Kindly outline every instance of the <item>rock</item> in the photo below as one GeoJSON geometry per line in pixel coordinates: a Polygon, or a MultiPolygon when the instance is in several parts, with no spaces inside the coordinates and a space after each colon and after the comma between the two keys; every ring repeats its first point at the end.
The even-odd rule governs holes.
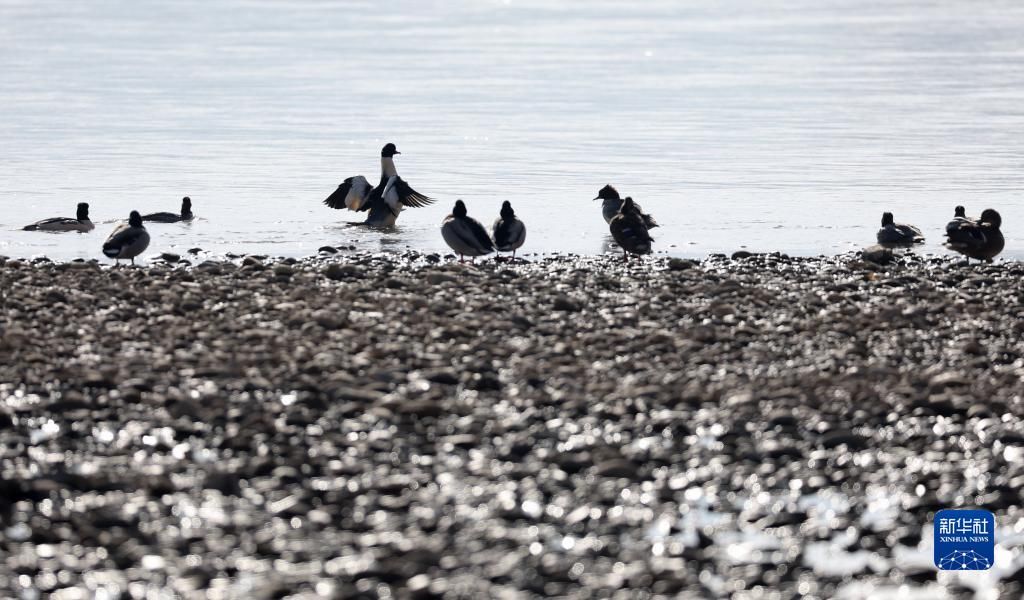
{"type": "Polygon", "coordinates": [[[321,246],[318,250],[319,253],[332,254],[336,254],[340,251],[336,248],[328,245],[329,246],[321,246]]]}
{"type": "Polygon", "coordinates": [[[360,273],[359,268],[353,265],[345,264],[332,263],[325,268],[324,273],[327,278],[333,280],[341,280],[359,277],[360,273]]]}
{"type": "Polygon", "coordinates": [[[159,255],[159,259],[169,263],[177,263],[181,258],[179,254],[164,252],[159,255]]]}
{"type": "Polygon", "coordinates": [[[636,465],[626,459],[613,458],[601,462],[595,465],[595,473],[601,477],[622,478],[626,478],[635,479],[638,475],[636,465]]]}
{"type": "Polygon", "coordinates": [[[668,270],[673,271],[682,271],[691,269],[700,265],[697,261],[677,258],[669,258],[667,265],[668,270]]]}
{"type": "Polygon", "coordinates": [[[581,308],[579,303],[564,295],[559,295],[554,298],[552,306],[554,310],[558,311],[573,312],[578,312],[581,308]]]}
{"type": "Polygon", "coordinates": [[[880,265],[887,265],[893,262],[894,258],[894,255],[892,250],[879,245],[875,245],[864,249],[861,253],[861,258],[868,262],[880,265]]]}

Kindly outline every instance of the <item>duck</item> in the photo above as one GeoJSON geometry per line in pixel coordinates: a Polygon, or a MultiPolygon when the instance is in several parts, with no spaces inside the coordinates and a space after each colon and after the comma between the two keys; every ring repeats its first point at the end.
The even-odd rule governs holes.
{"type": "Polygon", "coordinates": [[[614,239],[624,251],[624,259],[628,260],[629,253],[640,255],[651,253],[653,240],[649,233],[644,216],[636,206],[631,197],[626,197],[622,203],[619,211],[609,224],[610,231],[614,239]]]}
{"type": "Polygon", "coordinates": [[[40,231],[63,232],[73,231],[85,233],[91,231],[95,228],[89,217],[89,204],[84,202],[77,205],[77,218],[59,217],[44,219],[24,227],[23,230],[28,231],[40,231]]]}
{"type": "Polygon", "coordinates": [[[946,226],[946,230],[947,234],[951,231],[959,228],[961,223],[976,220],[966,216],[966,209],[962,206],[959,205],[954,208],[954,217],[946,226]]]}
{"type": "Polygon", "coordinates": [[[161,212],[148,214],[141,217],[144,222],[149,222],[172,223],[190,221],[194,218],[191,208],[192,206],[190,197],[187,196],[182,198],[180,214],[176,214],[171,212],[161,212]]]}
{"type": "Polygon", "coordinates": [[[877,233],[877,243],[884,244],[899,245],[921,243],[925,239],[921,231],[916,227],[904,224],[895,224],[892,212],[884,212],[882,217],[881,226],[877,233]]]}
{"type": "Polygon", "coordinates": [[[989,262],[1002,251],[1005,245],[1005,240],[1001,230],[1001,216],[995,209],[985,209],[977,220],[972,220],[965,217],[952,227],[952,221],[947,227],[947,247],[967,257],[989,262]]]}
{"type": "Polygon", "coordinates": [[[500,218],[495,221],[492,228],[494,244],[499,252],[512,252],[512,260],[515,260],[515,251],[525,243],[526,229],[522,221],[517,218],[509,201],[504,201],[500,211],[500,218]]]}
{"type": "Polygon", "coordinates": [[[332,194],[324,200],[324,204],[333,209],[346,209],[359,212],[370,211],[364,225],[378,227],[393,227],[401,211],[406,207],[422,207],[432,204],[435,200],[417,192],[397,174],[393,156],[400,154],[394,143],[388,143],[381,149],[381,175],[379,184],[375,187],[371,186],[364,176],[359,175],[345,179],[332,194]]]}
{"type": "Polygon", "coordinates": [[[464,262],[464,256],[474,257],[489,254],[495,251],[494,243],[481,223],[468,216],[467,209],[462,200],[456,200],[452,213],[445,218],[442,225],[442,236],[445,241],[460,257],[460,262],[464,262]]]}
{"type": "Polygon", "coordinates": [[[134,258],[146,250],[150,242],[150,236],[143,224],[142,218],[138,211],[133,210],[130,214],[128,223],[119,225],[110,235],[104,244],[102,250],[104,255],[117,261],[130,258],[134,266],[134,258]]]}
{"type": "MultiPolygon", "coordinates": [[[[617,216],[623,203],[618,191],[609,184],[599,190],[598,196],[593,199],[595,200],[602,199],[602,213],[606,223],[610,224],[613,219],[617,216]]],[[[634,206],[643,219],[648,230],[659,226],[652,216],[643,212],[642,208],[634,202],[634,206]]]]}

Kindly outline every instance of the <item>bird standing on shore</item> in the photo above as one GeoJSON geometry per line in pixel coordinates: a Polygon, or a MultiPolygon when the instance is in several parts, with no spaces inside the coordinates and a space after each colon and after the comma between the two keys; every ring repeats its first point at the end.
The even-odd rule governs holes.
{"type": "Polygon", "coordinates": [[[397,154],[401,154],[393,143],[388,143],[381,150],[381,178],[377,187],[371,187],[365,177],[359,175],[345,179],[331,195],[324,200],[324,204],[335,209],[346,209],[354,211],[370,211],[364,224],[377,227],[393,227],[400,212],[406,207],[421,207],[432,204],[434,200],[415,191],[397,174],[393,157],[397,154]]]}
{"type": "Polygon", "coordinates": [[[77,208],[77,218],[59,217],[44,219],[24,227],[23,230],[28,231],[40,231],[63,232],[71,231],[82,232],[88,232],[93,230],[94,226],[89,217],[89,207],[88,203],[78,203],[77,208]]]}
{"type": "Polygon", "coordinates": [[[130,259],[134,265],[134,258],[146,250],[150,242],[150,236],[143,225],[142,218],[138,212],[133,210],[130,214],[128,223],[119,225],[111,234],[103,245],[103,251],[104,255],[117,261],[121,259],[130,259]]]}
{"type": "Polygon", "coordinates": [[[880,244],[899,245],[906,245],[923,242],[925,238],[920,230],[916,227],[904,224],[895,224],[892,212],[884,212],[882,218],[881,227],[877,233],[877,240],[880,244]]]}
{"type": "Polygon", "coordinates": [[[468,216],[466,207],[462,200],[457,200],[451,214],[443,220],[442,231],[442,236],[447,244],[460,256],[460,262],[464,262],[464,256],[476,257],[488,254],[495,251],[494,245],[483,225],[476,220],[468,216]]]}
{"type": "MultiPolygon", "coordinates": [[[[600,189],[598,195],[594,200],[602,199],[602,213],[603,217],[608,225],[618,215],[623,202],[617,190],[609,184],[600,189]]],[[[658,227],[659,225],[651,215],[643,213],[642,208],[634,202],[634,206],[636,210],[642,218],[647,229],[658,227]]]]}
{"type": "Polygon", "coordinates": [[[954,218],[947,224],[946,229],[947,234],[951,231],[959,228],[962,223],[975,220],[966,216],[965,207],[957,205],[954,210],[954,218]]]}
{"type": "Polygon", "coordinates": [[[516,216],[509,201],[504,201],[500,213],[500,217],[493,225],[493,232],[494,244],[499,252],[512,252],[512,260],[515,260],[515,251],[524,244],[526,233],[525,225],[516,216]]]}
{"type": "Polygon", "coordinates": [[[154,213],[142,216],[144,222],[174,223],[193,220],[194,216],[191,209],[192,207],[190,197],[187,196],[182,199],[180,214],[176,214],[171,212],[162,212],[154,213]]]}
{"type": "Polygon", "coordinates": [[[968,257],[989,262],[1004,249],[1005,240],[1001,231],[1001,217],[998,212],[993,209],[985,209],[978,220],[972,220],[965,217],[959,221],[951,222],[947,227],[947,247],[968,257]]]}
{"type": "Polygon", "coordinates": [[[640,212],[631,198],[627,197],[623,202],[618,213],[611,221],[609,225],[611,234],[615,240],[624,251],[624,259],[628,260],[628,253],[640,255],[649,254],[652,250],[653,237],[650,236],[644,215],[640,212]]]}

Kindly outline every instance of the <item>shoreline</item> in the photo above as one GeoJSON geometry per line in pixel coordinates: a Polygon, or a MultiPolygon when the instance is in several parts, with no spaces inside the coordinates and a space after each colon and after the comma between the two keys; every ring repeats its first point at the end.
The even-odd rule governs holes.
{"type": "Polygon", "coordinates": [[[411,251],[262,261],[251,256],[181,267],[161,264],[115,269],[93,262],[49,263],[0,258],[0,549],[0,589],[22,589],[19,574],[29,569],[32,589],[126,589],[133,581],[169,588],[184,596],[291,593],[335,597],[406,597],[644,593],[716,597],[757,588],[825,597],[883,595],[902,586],[935,597],[962,597],[965,588],[1021,592],[1021,557],[975,577],[934,572],[924,535],[934,511],[976,505],[993,511],[1008,551],[1022,522],[1019,492],[1024,472],[1024,302],[1019,261],[964,267],[954,258],[903,255],[887,266],[864,261],[858,253],[825,258],[772,255],[704,260],[561,256],[511,264],[479,259],[473,267],[411,251]]]}

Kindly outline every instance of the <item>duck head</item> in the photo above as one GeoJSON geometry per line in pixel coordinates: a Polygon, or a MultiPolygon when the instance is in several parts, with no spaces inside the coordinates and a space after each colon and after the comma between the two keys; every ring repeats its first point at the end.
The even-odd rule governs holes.
{"type": "Polygon", "coordinates": [[[993,228],[998,230],[1001,226],[1001,217],[997,211],[993,209],[985,209],[982,213],[979,219],[981,223],[986,223],[992,226],[993,228]]]}
{"type": "Polygon", "coordinates": [[[894,224],[894,218],[892,212],[883,212],[881,224],[883,228],[894,224]]]}
{"type": "Polygon", "coordinates": [[[89,220],[89,207],[88,203],[78,203],[77,208],[77,214],[76,218],[81,221],[89,220]]]}
{"type": "Polygon", "coordinates": [[[515,216],[514,210],[513,210],[509,201],[504,201],[501,208],[500,212],[500,216],[505,219],[514,218],[515,216]]]}
{"type": "Polygon", "coordinates": [[[387,143],[381,150],[381,156],[386,158],[390,158],[397,154],[401,154],[396,148],[395,144],[391,143],[387,143]]]}
{"type": "Polygon", "coordinates": [[[129,222],[130,227],[142,227],[142,219],[140,213],[134,210],[130,212],[129,222]]]}
{"type": "Polygon", "coordinates": [[[467,216],[467,210],[465,205],[462,200],[457,200],[453,209],[452,215],[458,218],[462,218],[467,216]]]}
{"type": "Polygon", "coordinates": [[[623,201],[619,212],[623,214],[628,214],[637,212],[633,199],[630,197],[626,197],[623,201]]]}
{"type": "Polygon", "coordinates": [[[191,212],[192,203],[190,197],[187,196],[182,198],[181,213],[186,214],[191,212]]]}
{"type": "Polygon", "coordinates": [[[619,200],[620,196],[616,189],[609,184],[599,190],[598,196],[592,200],[619,200]]]}
{"type": "Polygon", "coordinates": [[[954,210],[954,218],[966,218],[965,207],[957,205],[954,210]]]}

